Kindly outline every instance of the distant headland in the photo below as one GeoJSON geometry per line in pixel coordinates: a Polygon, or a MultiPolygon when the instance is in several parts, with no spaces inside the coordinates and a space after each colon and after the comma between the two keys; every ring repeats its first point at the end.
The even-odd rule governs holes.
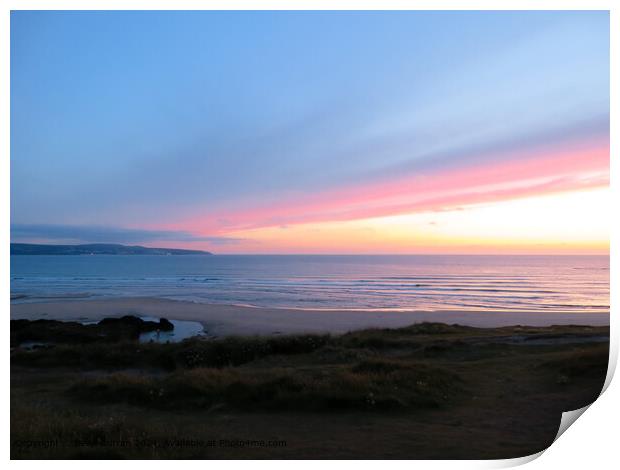
{"type": "Polygon", "coordinates": [[[89,244],[67,245],[28,244],[26,243],[11,243],[10,252],[11,255],[99,255],[103,254],[108,255],[213,255],[209,252],[200,250],[192,250],[168,248],[152,248],[140,246],[129,246],[118,244],[89,244]]]}

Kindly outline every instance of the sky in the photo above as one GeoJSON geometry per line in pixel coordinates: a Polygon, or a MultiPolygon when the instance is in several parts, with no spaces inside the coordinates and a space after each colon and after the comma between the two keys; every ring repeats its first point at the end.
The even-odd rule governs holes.
{"type": "Polygon", "coordinates": [[[103,242],[204,249],[219,253],[609,253],[609,17],[607,12],[81,12],[16,11],[11,16],[11,242],[56,243],[103,242]]]}

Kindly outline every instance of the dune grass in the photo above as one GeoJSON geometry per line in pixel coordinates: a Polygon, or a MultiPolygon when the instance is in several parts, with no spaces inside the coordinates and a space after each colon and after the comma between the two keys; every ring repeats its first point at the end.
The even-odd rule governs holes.
{"type": "Polygon", "coordinates": [[[463,393],[462,379],[457,375],[436,367],[409,362],[376,360],[359,363],[353,366],[336,366],[320,369],[303,369],[281,368],[277,369],[197,368],[177,371],[164,377],[117,373],[98,378],[81,379],[70,391],[82,400],[97,401],[102,403],[125,402],[135,405],[166,409],[192,408],[230,407],[247,410],[301,410],[320,411],[346,409],[360,410],[438,407],[450,403],[463,393]]]}
{"type": "Polygon", "coordinates": [[[396,329],[371,329],[340,335],[303,335],[198,339],[162,344],[131,341],[75,343],[64,342],[33,350],[16,347],[11,352],[11,450],[13,458],[158,458],[227,457],[239,455],[224,448],[195,448],[141,447],[136,444],[146,439],[189,438],[240,435],[251,425],[254,433],[288,437],[288,448],[244,450],[246,457],[354,457],[360,453],[370,458],[384,456],[394,439],[401,444],[393,455],[409,458],[461,458],[514,457],[541,450],[553,440],[562,410],[579,408],[597,398],[607,370],[609,328],[564,326],[541,328],[519,327],[483,329],[431,323],[396,329]],[[385,436],[384,450],[362,444],[368,436],[385,436]],[[30,441],[65,443],[58,446],[28,446],[30,441]],[[129,442],[126,446],[107,445],[116,441],[129,442]]]}

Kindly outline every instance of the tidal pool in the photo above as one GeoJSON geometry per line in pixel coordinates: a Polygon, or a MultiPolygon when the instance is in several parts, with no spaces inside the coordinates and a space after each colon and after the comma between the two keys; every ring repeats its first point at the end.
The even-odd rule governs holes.
{"type": "MultiPolygon", "coordinates": [[[[201,323],[193,321],[169,320],[174,326],[173,331],[154,331],[142,333],[139,338],[139,342],[157,342],[161,343],[170,342],[178,342],[191,337],[204,334],[204,329],[201,323]]],[[[150,321],[159,322],[160,317],[142,316],[140,318],[145,321],[150,321]]]]}

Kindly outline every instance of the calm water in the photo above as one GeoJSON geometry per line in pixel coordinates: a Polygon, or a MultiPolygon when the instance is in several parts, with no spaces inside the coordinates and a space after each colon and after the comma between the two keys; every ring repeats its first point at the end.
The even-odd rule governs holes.
{"type": "Polygon", "coordinates": [[[151,296],[200,302],[278,307],[365,309],[490,309],[512,309],[542,311],[606,311],[609,307],[609,258],[605,256],[248,256],[112,256],[11,256],[11,286],[12,302],[27,302],[86,297],[151,296]]]}

